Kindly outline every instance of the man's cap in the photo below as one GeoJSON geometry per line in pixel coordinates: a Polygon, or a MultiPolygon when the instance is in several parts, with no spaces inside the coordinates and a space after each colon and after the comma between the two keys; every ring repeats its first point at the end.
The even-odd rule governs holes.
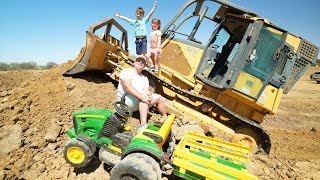
{"type": "Polygon", "coordinates": [[[144,62],[145,63],[146,63],[146,59],[144,55],[139,55],[136,57],[136,61],[139,60],[143,60],[144,62]]]}

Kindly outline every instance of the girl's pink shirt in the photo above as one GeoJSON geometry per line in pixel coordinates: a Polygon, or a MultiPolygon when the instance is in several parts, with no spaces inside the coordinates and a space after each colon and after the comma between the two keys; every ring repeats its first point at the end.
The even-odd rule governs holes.
{"type": "Polygon", "coordinates": [[[161,31],[159,30],[154,30],[156,31],[152,31],[150,35],[150,40],[151,48],[154,49],[159,48],[158,45],[159,47],[158,37],[161,36],[161,31]]]}

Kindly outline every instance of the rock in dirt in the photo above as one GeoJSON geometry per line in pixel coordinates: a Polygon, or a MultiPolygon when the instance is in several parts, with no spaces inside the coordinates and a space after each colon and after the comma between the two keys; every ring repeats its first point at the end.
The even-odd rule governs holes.
{"type": "Polygon", "coordinates": [[[74,83],[67,83],[66,88],[68,92],[72,91],[76,86],[74,83]]]}
{"type": "Polygon", "coordinates": [[[21,148],[20,147],[22,143],[21,135],[22,133],[22,129],[20,125],[7,125],[0,128],[0,155],[4,155],[19,148],[21,148]]]}
{"type": "Polygon", "coordinates": [[[8,95],[9,95],[8,91],[3,91],[0,93],[0,97],[4,97],[8,95]]]}
{"type": "Polygon", "coordinates": [[[51,143],[56,142],[58,136],[59,136],[61,129],[61,128],[58,124],[54,123],[48,128],[46,135],[45,134],[45,139],[46,141],[51,143]]]}

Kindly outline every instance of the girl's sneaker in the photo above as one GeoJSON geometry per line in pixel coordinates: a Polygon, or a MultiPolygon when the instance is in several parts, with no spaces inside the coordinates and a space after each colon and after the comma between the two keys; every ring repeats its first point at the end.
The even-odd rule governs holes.
{"type": "Polygon", "coordinates": [[[151,65],[150,68],[151,71],[155,71],[155,69],[154,65],[151,65]]]}

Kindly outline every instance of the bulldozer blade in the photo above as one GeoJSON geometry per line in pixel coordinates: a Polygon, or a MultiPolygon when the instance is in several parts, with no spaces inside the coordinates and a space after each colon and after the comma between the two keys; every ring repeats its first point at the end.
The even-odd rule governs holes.
{"type": "Polygon", "coordinates": [[[74,60],[75,64],[63,74],[65,75],[74,75],[82,72],[89,71],[101,71],[108,72],[112,71],[113,65],[109,62],[113,60],[116,64],[119,59],[126,59],[128,54],[127,31],[119,24],[112,18],[109,17],[91,26],[87,32],[86,30],[86,45],[85,49],[82,49],[77,59],[74,60]],[[117,27],[122,33],[121,38],[118,39],[110,35],[111,27],[117,27]],[[95,34],[95,31],[103,27],[106,27],[102,36],[95,34]]]}

